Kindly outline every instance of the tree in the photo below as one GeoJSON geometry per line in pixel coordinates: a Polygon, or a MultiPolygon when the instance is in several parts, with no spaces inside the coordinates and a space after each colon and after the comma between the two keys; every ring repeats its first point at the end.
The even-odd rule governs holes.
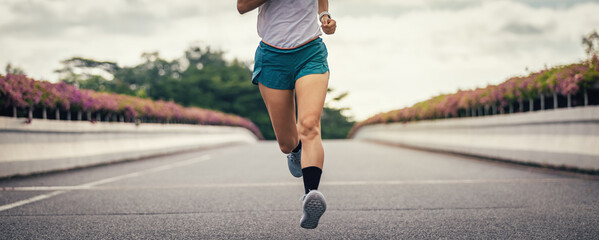
{"type": "Polygon", "coordinates": [[[582,37],[582,43],[585,48],[585,52],[587,53],[589,59],[590,59],[595,55],[599,55],[599,35],[596,30],[582,37]]]}
{"type": "Polygon", "coordinates": [[[5,68],[6,75],[7,74],[20,75],[24,75],[25,73],[23,69],[19,67],[14,66],[10,63],[8,63],[5,68]]]}
{"type": "Polygon", "coordinates": [[[131,90],[119,79],[115,79],[114,77],[121,69],[116,63],[99,61],[78,57],[75,57],[61,61],[62,68],[54,71],[60,74],[59,75],[60,80],[70,84],[74,84],[80,88],[103,92],[113,92],[127,94],[131,94],[131,90]]]}
{"type": "MultiPolygon", "coordinates": [[[[338,95],[325,104],[323,111],[321,123],[322,139],[339,139],[346,138],[350,130],[354,126],[354,121],[350,117],[346,117],[342,112],[349,110],[349,108],[335,108],[330,106],[331,102],[339,102],[348,96],[349,92],[343,92],[338,95]]],[[[329,94],[335,90],[328,89],[329,94]]]]}

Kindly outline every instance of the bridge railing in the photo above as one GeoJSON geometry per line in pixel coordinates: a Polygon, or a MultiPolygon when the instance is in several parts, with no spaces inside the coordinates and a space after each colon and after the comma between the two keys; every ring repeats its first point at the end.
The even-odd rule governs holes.
{"type": "Polygon", "coordinates": [[[259,138],[246,128],[230,126],[215,126],[180,124],[158,124],[146,123],[138,125],[129,123],[109,122],[65,121],[37,119],[27,124],[23,118],[0,117],[0,177],[5,177],[63,170],[136,159],[172,153],[227,145],[256,142],[259,138]]]}
{"type": "Polygon", "coordinates": [[[353,139],[375,141],[385,143],[430,150],[463,154],[479,157],[573,170],[596,174],[599,173],[599,106],[586,106],[588,107],[565,108],[548,111],[527,112],[525,113],[463,118],[428,120],[400,123],[374,124],[361,127],[354,134],[353,139]]]}
{"type": "Polygon", "coordinates": [[[65,82],[53,83],[35,80],[22,75],[7,74],[6,76],[0,75],[0,116],[26,117],[28,122],[38,119],[50,119],[70,121],[111,122],[147,123],[217,125],[232,126],[240,126],[248,129],[262,139],[261,133],[254,123],[247,119],[234,115],[212,110],[195,107],[184,107],[171,101],[154,100],[132,96],[111,93],[99,92],[78,88],[74,85],[66,84],[65,82]]]}

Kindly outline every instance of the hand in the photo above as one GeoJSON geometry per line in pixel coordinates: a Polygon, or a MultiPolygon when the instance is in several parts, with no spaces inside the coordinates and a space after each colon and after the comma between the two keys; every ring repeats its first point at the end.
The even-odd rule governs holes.
{"type": "Polygon", "coordinates": [[[322,24],[321,27],[324,33],[330,35],[335,33],[336,27],[336,21],[332,19],[330,19],[328,15],[324,15],[320,20],[322,24]]]}

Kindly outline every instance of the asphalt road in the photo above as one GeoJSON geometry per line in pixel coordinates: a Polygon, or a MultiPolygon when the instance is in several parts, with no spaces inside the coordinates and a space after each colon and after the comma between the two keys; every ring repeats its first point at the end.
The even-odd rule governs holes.
{"type": "Polygon", "coordinates": [[[328,208],[316,230],[306,230],[299,227],[303,189],[301,179],[292,178],[287,169],[285,156],[279,152],[275,142],[268,142],[193,152],[144,160],[26,178],[0,181],[5,190],[0,192],[0,239],[281,239],[599,239],[599,181],[581,175],[560,173],[445,154],[432,153],[357,141],[325,141],[326,161],[320,189],[326,196],[328,208]]]}

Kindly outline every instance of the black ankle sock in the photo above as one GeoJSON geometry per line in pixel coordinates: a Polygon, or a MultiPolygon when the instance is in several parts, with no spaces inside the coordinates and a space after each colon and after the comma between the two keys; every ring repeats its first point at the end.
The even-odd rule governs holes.
{"type": "Polygon", "coordinates": [[[319,168],[314,166],[310,167],[304,168],[302,170],[303,176],[303,180],[306,194],[311,190],[317,190],[318,188],[322,172],[323,171],[319,168]]]}
{"type": "Polygon", "coordinates": [[[291,151],[295,153],[296,153],[300,150],[301,150],[302,145],[301,140],[300,140],[298,144],[294,150],[291,151]]]}

